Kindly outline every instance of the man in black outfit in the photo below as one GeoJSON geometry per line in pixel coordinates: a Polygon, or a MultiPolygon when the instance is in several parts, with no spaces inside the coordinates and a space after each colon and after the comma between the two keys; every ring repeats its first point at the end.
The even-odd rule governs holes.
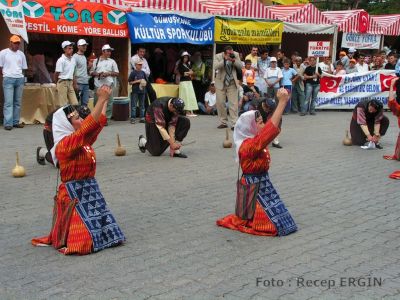
{"type": "Polygon", "coordinates": [[[152,156],[159,156],[170,146],[170,155],[173,157],[187,158],[187,156],[180,151],[181,147],[181,143],[186,136],[190,128],[190,120],[183,115],[184,109],[184,104],[183,99],[171,97],[161,97],[150,104],[147,110],[145,118],[145,124],[146,138],[142,135],[140,135],[138,145],[141,152],[143,153],[147,150],[152,156]]]}

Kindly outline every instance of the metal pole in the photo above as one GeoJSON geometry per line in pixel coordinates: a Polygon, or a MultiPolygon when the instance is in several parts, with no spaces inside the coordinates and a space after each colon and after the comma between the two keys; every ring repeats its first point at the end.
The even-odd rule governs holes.
{"type": "Polygon", "coordinates": [[[335,27],[333,39],[332,56],[332,63],[336,61],[337,46],[338,32],[338,27],[336,24],[335,27]]]}
{"type": "Polygon", "coordinates": [[[212,64],[212,81],[214,81],[215,77],[215,72],[214,61],[216,54],[216,44],[214,41],[213,48],[212,64]]]}

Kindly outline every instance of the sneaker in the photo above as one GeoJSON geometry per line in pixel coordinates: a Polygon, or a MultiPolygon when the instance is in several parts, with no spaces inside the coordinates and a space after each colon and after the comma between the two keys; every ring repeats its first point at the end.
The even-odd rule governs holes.
{"type": "Polygon", "coordinates": [[[309,113],[311,114],[309,115],[314,115],[315,117],[316,113],[317,112],[313,111],[309,113]]]}
{"type": "Polygon", "coordinates": [[[143,118],[141,118],[139,122],[140,123],[145,123],[145,119],[143,118]]]}
{"type": "Polygon", "coordinates": [[[37,147],[36,156],[37,163],[41,165],[45,165],[45,159],[44,157],[40,157],[40,155],[39,154],[42,147],[37,147]]]}
{"type": "Polygon", "coordinates": [[[302,113],[304,112],[300,113],[300,116],[306,116],[306,113],[302,113]]]}
{"type": "Polygon", "coordinates": [[[272,146],[276,148],[282,149],[283,148],[278,142],[277,144],[273,143],[272,142],[272,146]]]}
{"type": "Polygon", "coordinates": [[[225,124],[221,124],[216,128],[221,129],[223,129],[229,127],[225,124]]]}
{"type": "Polygon", "coordinates": [[[135,124],[136,122],[136,120],[135,119],[131,119],[130,122],[131,124],[135,124]]]}
{"type": "Polygon", "coordinates": [[[147,152],[146,151],[146,150],[145,146],[141,146],[140,144],[140,140],[145,137],[142,135],[139,136],[138,144],[139,150],[143,153],[147,152]]]}
{"type": "Polygon", "coordinates": [[[173,157],[183,158],[187,158],[187,155],[186,155],[182,153],[174,153],[173,157]]]}
{"type": "Polygon", "coordinates": [[[9,131],[12,130],[13,127],[11,126],[5,126],[4,129],[9,131]]]}
{"type": "Polygon", "coordinates": [[[380,143],[376,143],[375,146],[377,149],[383,149],[383,147],[380,143]]]}
{"type": "Polygon", "coordinates": [[[24,124],[22,123],[17,124],[13,125],[14,128],[24,128],[24,124]]]}

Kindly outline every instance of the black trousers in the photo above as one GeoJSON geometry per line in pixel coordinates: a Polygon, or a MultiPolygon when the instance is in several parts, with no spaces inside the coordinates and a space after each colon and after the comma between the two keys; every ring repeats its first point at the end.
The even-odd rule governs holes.
{"type": "Polygon", "coordinates": [[[51,149],[54,145],[54,141],[53,137],[52,132],[51,132],[47,130],[43,130],[43,135],[46,146],[46,147],[48,151],[45,156],[45,159],[50,163],[54,165],[54,164],[50,151],[51,149]]]}
{"type": "MultiPolygon", "coordinates": [[[[366,136],[362,130],[360,125],[358,124],[356,120],[352,119],[351,121],[350,128],[351,137],[353,145],[357,145],[361,146],[365,144],[367,140],[366,136]]],[[[379,135],[384,136],[389,126],[389,119],[385,116],[382,117],[380,124],[380,130],[379,135]]],[[[373,136],[374,134],[374,122],[372,121],[367,123],[369,131],[373,136]]]]}
{"type": "MultiPolygon", "coordinates": [[[[157,127],[154,123],[147,123],[146,121],[145,127],[147,143],[146,144],[146,148],[152,156],[159,156],[169,147],[169,143],[163,139],[157,127]]],[[[179,116],[178,119],[175,131],[175,140],[182,142],[186,136],[190,128],[190,120],[183,116],[179,116]]]]}

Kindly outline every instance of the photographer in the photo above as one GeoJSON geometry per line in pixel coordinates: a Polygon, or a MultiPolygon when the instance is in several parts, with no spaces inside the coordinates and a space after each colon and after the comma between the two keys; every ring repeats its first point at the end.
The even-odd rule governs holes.
{"type": "Polygon", "coordinates": [[[233,131],[238,115],[238,90],[237,83],[238,77],[237,70],[241,70],[242,64],[238,53],[233,51],[232,46],[226,46],[223,51],[215,56],[214,65],[216,72],[215,80],[216,94],[216,104],[219,118],[221,123],[218,128],[228,128],[228,120],[225,102],[228,98],[229,116],[229,120],[231,128],[233,131]]]}

